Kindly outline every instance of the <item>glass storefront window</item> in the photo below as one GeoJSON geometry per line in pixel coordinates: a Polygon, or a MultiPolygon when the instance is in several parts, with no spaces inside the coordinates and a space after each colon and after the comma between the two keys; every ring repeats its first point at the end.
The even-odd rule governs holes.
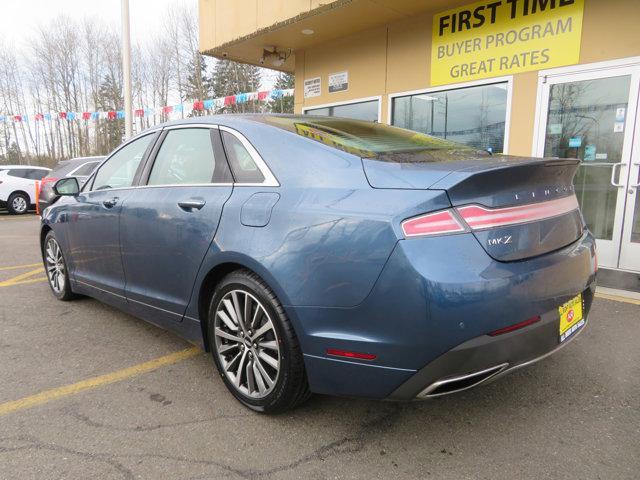
{"type": "Polygon", "coordinates": [[[615,124],[624,125],[619,119],[626,117],[627,106],[630,84],[630,76],[606,78],[554,84],[550,89],[544,155],[548,157],[569,158],[577,158],[584,160],[575,178],[575,188],[587,225],[597,238],[609,240],[613,238],[618,189],[611,184],[612,165],[621,161],[624,141],[624,128],[618,128],[615,124]]]}
{"type": "Polygon", "coordinates": [[[507,101],[507,82],[492,84],[395,97],[392,104],[392,125],[413,130],[496,153],[502,153],[504,149],[507,101]]]}
{"type": "Polygon", "coordinates": [[[359,120],[371,121],[378,122],[378,100],[371,100],[362,102],[326,107],[306,109],[304,114],[313,115],[317,115],[341,117],[359,120]]]}

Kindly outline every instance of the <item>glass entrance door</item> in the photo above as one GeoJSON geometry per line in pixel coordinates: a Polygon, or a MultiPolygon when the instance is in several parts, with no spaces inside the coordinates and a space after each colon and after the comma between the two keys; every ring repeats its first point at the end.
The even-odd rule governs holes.
{"type": "Polygon", "coordinates": [[[536,149],[536,154],[540,156],[566,158],[580,158],[582,162],[575,179],[575,189],[586,223],[597,239],[599,264],[603,267],[640,270],[640,201],[636,193],[640,166],[638,138],[638,93],[640,86],[640,66],[628,66],[617,68],[595,69],[549,76],[542,85],[542,101],[543,109],[536,149]]]}

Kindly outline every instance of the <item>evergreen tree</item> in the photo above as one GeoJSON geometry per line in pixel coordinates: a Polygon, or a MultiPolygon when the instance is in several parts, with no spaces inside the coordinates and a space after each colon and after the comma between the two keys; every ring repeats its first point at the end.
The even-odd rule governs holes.
{"type": "MultiPolygon", "coordinates": [[[[223,97],[243,93],[256,91],[259,89],[261,81],[260,69],[255,66],[237,63],[229,60],[221,60],[216,63],[213,74],[213,93],[214,97],[223,97]]],[[[255,112],[258,104],[252,101],[234,105],[228,105],[223,108],[222,112],[226,113],[251,112],[255,112]]]]}
{"type": "MultiPolygon", "coordinates": [[[[189,62],[188,67],[189,74],[186,80],[185,87],[185,92],[186,100],[202,101],[211,97],[213,89],[213,78],[207,72],[207,67],[205,58],[201,53],[196,53],[193,59],[189,62]]],[[[200,111],[194,110],[192,114],[195,116],[204,115],[205,111],[200,111]]]]}
{"type": "MultiPolygon", "coordinates": [[[[104,111],[118,111],[124,103],[123,91],[121,81],[113,75],[107,75],[100,84],[98,100],[98,109],[104,111]]],[[[123,141],[124,135],[124,122],[116,120],[99,120],[97,128],[99,133],[99,143],[97,147],[98,154],[106,154],[112,151],[123,141]]]]}
{"type": "MultiPolygon", "coordinates": [[[[292,114],[294,111],[294,96],[289,96],[287,97],[282,97],[271,100],[268,105],[269,111],[275,113],[287,113],[292,114]]],[[[294,88],[295,82],[295,78],[292,74],[281,72],[278,76],[274,85],[274,89],[284,90],[294,88]]]]}

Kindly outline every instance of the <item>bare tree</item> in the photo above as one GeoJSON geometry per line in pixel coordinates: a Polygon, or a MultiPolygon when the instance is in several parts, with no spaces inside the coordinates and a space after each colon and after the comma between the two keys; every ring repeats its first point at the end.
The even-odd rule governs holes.
{"type": "MultiPolygon", "coordinates": [[[[123,110],[122,74],[119,30],[97,18],[86,18],[80,21],[64,16],[58,16],[37,27],[25,43],[18,46],[0,41],[0,113],[7,119],[0,122],[0,163],[14,162],[19,163],[32,162],[51,165],[62,159],[74,156],[107,153],[121,143],[123,136],[123,121],[95,117],[91,112],[123,110]],[[18,114],[28,114],[29,118],[14,119],[18,114]]],[[[140,115],[140,109],[198,100],[258,90],[261,80],[260,69],[250,66],[212,60],[213,69],[207,68],[207,60],[198,50],[197,13],[192,3],[177,2],[167,10],[164,31],[144,39],[133,51],[132,74],[134,103],[138,112],[136,127],[141,130],[149,127],[157,121],[167,121],[168,115],[161,110],[152,115],[140,115]]],[[[255,111],[256,105],[251,102],[231,107],[229,111],[255,111]]],[[[259,105],[261,111],[273,109],[270,103],[259,105]]]]}

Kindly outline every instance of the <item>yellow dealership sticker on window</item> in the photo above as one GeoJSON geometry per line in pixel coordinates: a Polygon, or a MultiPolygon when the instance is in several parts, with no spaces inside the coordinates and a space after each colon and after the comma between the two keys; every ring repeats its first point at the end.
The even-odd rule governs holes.
{"type": "Polygon", "coordinates": [[[582,300],[581,293],[563,305],[559,307],[559,311],[560,321],[559,326],[560,342],[565,341],[585,324],[585,320],[583,319],[582,300]]]}
{"type": "Polygon", "coordinates": [[[487,0],[452,9],[433,16],[431,66],[431,84],[435,86],[481,79],[578,63],[579,59],[584,0],[487,0]]]}

